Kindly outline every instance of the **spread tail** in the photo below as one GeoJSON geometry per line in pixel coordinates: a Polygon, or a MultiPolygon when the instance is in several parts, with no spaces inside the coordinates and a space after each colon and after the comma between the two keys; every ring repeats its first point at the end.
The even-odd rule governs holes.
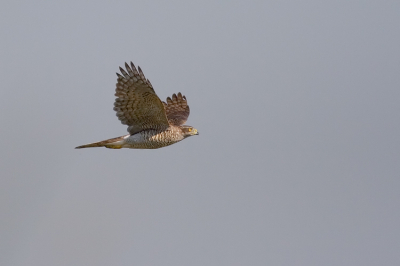
{"type": "Polygon", "coordinates": [[[119,149],[122,148],[123,140],[124,140],[126,136],[122,136],[120,137],[114,138],[98,142],[92,143],[87,144],[75,147],[75,149],[87,148],[96,147],[103,147],[115,149],[119,149]]]}

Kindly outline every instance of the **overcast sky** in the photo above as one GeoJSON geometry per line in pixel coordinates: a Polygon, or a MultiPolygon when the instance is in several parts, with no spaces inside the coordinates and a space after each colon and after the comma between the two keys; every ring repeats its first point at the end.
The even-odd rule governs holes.
{"type": "Polygon", "coordinates": [[[94,1],[74,1],[6,1],[0,9],[0,121],[1,125],[0,152],[0,264],[16,266],[71,265],[192,265],[196,266],[277,265],[400,265],[400,1],[394,1],[94,1]],[[140,66],[162,100],[180,91],[187,97],[191,110],[187,124],[196,127],[201,134],[168,147],[156,150],[109,149],[101,148],[74,150],[75,146],[127,134],[126,127],[119,122],[113,109],[116,72],[128,60],[140,66]]]}

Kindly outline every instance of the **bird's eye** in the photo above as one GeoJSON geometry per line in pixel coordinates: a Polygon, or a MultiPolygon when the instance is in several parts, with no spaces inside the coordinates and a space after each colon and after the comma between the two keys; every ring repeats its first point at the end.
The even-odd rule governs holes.
{"type": "Polygon", "coordinates": [[[188,131],[191,132],[193,130],[190,128],[188,128],[188,131]]]}

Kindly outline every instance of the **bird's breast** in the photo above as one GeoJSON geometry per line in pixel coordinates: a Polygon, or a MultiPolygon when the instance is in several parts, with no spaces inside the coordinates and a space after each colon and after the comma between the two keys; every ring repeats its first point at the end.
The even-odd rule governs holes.
{"type": "Polygon", "coordinates": [[[125,139],[125,143],[126,143],[125,147],[130,148],[158,148],[170,145],[176,143],[184,138],[178,132],[171,130],[162,131],[150,130],[145,130],[132,135],[131,135],[125,139]]]}

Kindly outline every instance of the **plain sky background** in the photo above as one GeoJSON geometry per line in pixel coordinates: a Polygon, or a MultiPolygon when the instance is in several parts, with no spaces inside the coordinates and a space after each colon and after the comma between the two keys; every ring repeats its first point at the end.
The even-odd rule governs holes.
{"type": "Polygon", "coordinates": [[[27,265],[192,265],[197,266],[230,265],[400,265],[400,1],[202,1],[5,1],[0,10],[0,83],[0,168],[0,265],[27,265]],[[162,100],[178,91],[186,95],[191,109],[188,124],[197,128],[200,134],[172,146],[156,150],[112,150],[103,148],[75,150],[75,146],[126,134],[126,127],[120,123],[112,110],[117,70],[127,60],[140,66],[162,100]]]}

